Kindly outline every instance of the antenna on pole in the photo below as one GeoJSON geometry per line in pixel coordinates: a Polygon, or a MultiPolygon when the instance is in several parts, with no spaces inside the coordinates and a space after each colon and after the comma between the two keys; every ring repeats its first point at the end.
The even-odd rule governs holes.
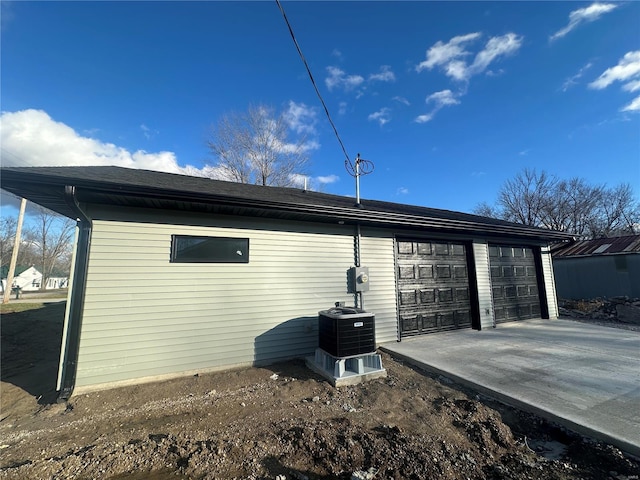
{"type": "Polygon", "coordinates": [[[358,153],[354,163],[352,163],[348,160],[349,159],[345,160],[345,167],[348,173],[355,178],[356,184],[356,205],[360,207],[360,176],[369,174],[373,172],[374,168],[373,162],[364,159],[360,157],[360,153],[358,153]]]}

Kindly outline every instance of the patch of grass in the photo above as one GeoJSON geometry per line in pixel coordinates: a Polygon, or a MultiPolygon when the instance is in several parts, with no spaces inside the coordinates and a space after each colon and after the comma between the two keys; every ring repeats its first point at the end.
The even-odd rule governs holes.
{"type": "Polygon", "coordinates": [[[0,314],[4,314],[20,312],[42,308],[44,304],[43,303],[39,303],[33,302],[35,303],[16,303],[0,304],[0,314]]]}

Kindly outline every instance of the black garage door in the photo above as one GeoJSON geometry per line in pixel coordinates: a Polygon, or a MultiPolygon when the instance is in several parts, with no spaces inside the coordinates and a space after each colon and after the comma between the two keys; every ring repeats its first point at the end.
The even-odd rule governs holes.
{"type": "Polygon", "coordinates": [[[443,241],[413,240],[397,240],[397,269],[400,333],[402,337],[471,327],[470,291],[466,249],[465,244],[443,241]]]}
{"type": "Polygon", "coordinates": [[[539,318],[541,314],[539,292],[533,248],[496,245],[489,245],[489,253],[492,291],[496,323],[500,323],[531,318],[539,318]]]}

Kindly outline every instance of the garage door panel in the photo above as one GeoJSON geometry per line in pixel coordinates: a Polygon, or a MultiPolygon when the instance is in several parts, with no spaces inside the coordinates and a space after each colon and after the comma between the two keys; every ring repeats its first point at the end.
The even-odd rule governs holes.
{"type": "Polygon", "coordinates": [[[400,290],[400,302],[401,306],[405,307],[409,307],[417,305],[417,299],[416,290],[400,290]]]}
{"type": "Polygon", "coordinates": [[[490,245],[489,252],[491,279],[495,317],[496,323],[539,317],[541,311],[539,293],[534,254],[534,250],[529,247],[490,245]]]}
{"type": "Polygon", "coordinates": [[[471,327],[471,314],[470,310],[464,311],[455,310],[457,311],[443,312],[436,314],[401,315],[401,322],[403,337],[433,333],[471,327]]]}
{"type": "Polygon", "coordinates": [[[416,279],[415,272],[415,268],[412,264],[407,266],[400,266],[398,270],[398,275],[399,279],[406,280],[416,279]]]}
{"type": "Polygon", "coordinates": [[[471,320],[469,278],[465,244],[443,241],[409,240],[399,240],[397,244],[397,271],[400,327],[401,337],[471,327],[471,320]]]}
{"type": "Polygon", "coordinates": [[[435,278],[434,277],[434,272],[433,265],[418,265],[418,278],[422,280],[435,278]]]}
{"type": "Polygon", "coordinates": [[[434,304],[436,300],[436,291],[433,289],[423,289],[425,290],[420,290],[420,300],[422,304],[434,304]]]}

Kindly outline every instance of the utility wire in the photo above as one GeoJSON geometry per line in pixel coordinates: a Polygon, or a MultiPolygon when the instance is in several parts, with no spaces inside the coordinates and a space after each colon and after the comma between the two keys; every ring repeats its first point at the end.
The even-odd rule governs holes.
{"type": "Polygon", "coordinates": [[[340,137],[336,127],[331,117],[325,102],[322,97],[316,83],[309,66],[302,52],[283,8],[279,0],[275,0],[281,12],[286,23],[291,36],[300,57],[304,64],[316,93],[323,107],[330,124],[346,158],[345,164],[353,165],[351,161],[344,145],[340,137]]]}

